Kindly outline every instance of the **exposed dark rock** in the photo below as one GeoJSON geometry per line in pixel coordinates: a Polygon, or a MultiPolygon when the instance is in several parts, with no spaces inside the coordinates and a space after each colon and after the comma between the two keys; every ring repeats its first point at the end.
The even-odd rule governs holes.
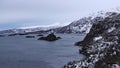
{"type": "Polygon", "coordinates": [[[26,38],[35,38],[35,36],[26,36],[26,38]]]}
{"type": "Polygon", "coordinates": [[[41,37],[37,40],[42,40],[51,41],[55,41],[59,39],[61,39],[61,37],[57,37],[53,34],[55,33],[53,33],[49,34],[49,35],[45,37],[41,37]]]}
{"type": "Polygon", "coordinates": [[[28,35],[28,33],[19,33],[21,34],[17,34],[20,35],[28,35]]]}
{"type": "Polygon", "coordinates": [[[76,43],[76,45],[81,46],[82,46],[82,48],[79,52],[87,56],[86,57],[84,60],[80,61],[77,63],[68,64],[66,67],[63,68],[120,68],[120,14],[118,13],[114,13],[112,14],[107,17],[102,21],[101,21],[98,23],[93,24],[93,25],[90,31],[87,35],[84,40],[76,43]]]}
{"type": "Polygon", "coordinates": [[[17,34],[10,34],[7,36],[15,36],[19,34],[17,34]]]}
{"type": "Polygon", "coordinates": [[[63,39],[61,37],[57,37],[57,39],[63,39]]]}
{"type": "Polygon", "coordinates": [[[0,37],[4,37],[6,35],[0,35],[0,37]]]}
{"type": "Polygon", "coordinates": [[[39,36],[45,36],[41,34],[38,34],[40,35],[36,35],[39,36]]]}

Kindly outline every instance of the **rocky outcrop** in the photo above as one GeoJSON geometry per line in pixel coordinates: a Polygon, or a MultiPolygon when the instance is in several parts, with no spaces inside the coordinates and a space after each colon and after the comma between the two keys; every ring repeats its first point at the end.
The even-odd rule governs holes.
{"type": "Polygon", "coordinates": [[[36,36],[43,36],[45,35],[39,34],[36,36]]]}
{"type": "Polygon", "coordinates": [[[6,35],[0,35],[0,37],[4,37],[6,35]]]}
{"type": "Polygon", "coordinates": [[[35,38],[35,36],[26,36],[26,38],[35,38]]]}
{"type": "Polygon", "coordinates": [[[84,40],[76,43],[77,45],[82,47],[82,50],[81,48],[80,53],[84,54],[85,56],[86,54],[86,58],[84,60],[74,63],[66,65],[64,68],[120,68],[120,14],[118,13],[113,13],[107,17],[103,20],[98,22],[98,23],[93,24],[93,25],[90,31],[87,35],[84,40]]]}
{"type": "Polygon", "coordinates": [[[41,37],[37,40],[42,40],[51,41],[55,41],[59,39],[61,39],[61,37],[57,37],[53,34],[55,33],[53,33],[49,34],[49,35],[45,37],[41,37]]]}
{"type": "Polygon", "coordinates": [[[20,33],[17,35],[28,35],[28,33],[20,33]]]}
{"type": "Polygon", "coordinates": [[[10,34],[7,36],[15,36],[19,34],[17,34],[10,34]]]}

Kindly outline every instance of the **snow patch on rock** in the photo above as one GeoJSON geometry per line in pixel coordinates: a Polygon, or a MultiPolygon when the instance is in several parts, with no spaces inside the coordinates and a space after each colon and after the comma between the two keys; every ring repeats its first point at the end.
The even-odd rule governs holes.
{"type": "Polygon", "coordinates": [[[102,39],[102,36],[98,36],[100,37],[96,37],[95,36],[94,41],[98,41],[98,40],[102,39]]]}
{"type": "Polygon", "coordinates": [[[111,32],[117,28],[114,27],[110,27],[112,28],[108,29],[108,32],[111,32]]]}

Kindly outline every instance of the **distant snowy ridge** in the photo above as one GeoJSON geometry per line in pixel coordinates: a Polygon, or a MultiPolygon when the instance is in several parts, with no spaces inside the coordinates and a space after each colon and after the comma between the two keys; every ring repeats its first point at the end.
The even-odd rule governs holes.
{"type": "Polygon", "coordinates": [[[20,27],[17,29],[12,29],[0,31],[0,34],[7,34],[18,33],[22,33],[33,32],[42,31],[46,31],[51,29],[55,29],[61,27],[62,27],[68,24],[69,23],[64,24],[56,23],[48,25],[32,26],[20,27]]]}
{"type": "Polygon", "coordinates": [[[58,22],[55,23],[47,25],[43,25],[31,26],[20,27],[19,29],[29,29],[38,28],[42,28],[46,30],[47,27],[48,29],[51,28],[56,28],[65,26],[71,23],[67,22],[69,23],[62,23],[62,24],[58,22]]]}

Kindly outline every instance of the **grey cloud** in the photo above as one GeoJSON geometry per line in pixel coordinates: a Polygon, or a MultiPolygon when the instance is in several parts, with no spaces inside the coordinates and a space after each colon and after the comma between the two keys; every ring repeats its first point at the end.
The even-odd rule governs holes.
{"type": "MultiPolygon", "coordinates": [[[[98,11],[112,9],[110,8],[115,8],[120,6],[120,0],[0,0],[0,24],[9,23],[16,22],[17,25],[17,22],[16,21],[28,20],[33,19],[37,21],[34,21],[35,26],[36,25],[47,24],[58,22],[62,22],[61,23],[73,21],[85,16],[89,14],[89,13],[93,13],[98,11]],[[41,21],[42,19],[42,23],[40,23],[41,21]]],[[[21,23],[24,25],[24,24],[29,26],[29,24],[30,23],[26,22],[21,23]]]]}

